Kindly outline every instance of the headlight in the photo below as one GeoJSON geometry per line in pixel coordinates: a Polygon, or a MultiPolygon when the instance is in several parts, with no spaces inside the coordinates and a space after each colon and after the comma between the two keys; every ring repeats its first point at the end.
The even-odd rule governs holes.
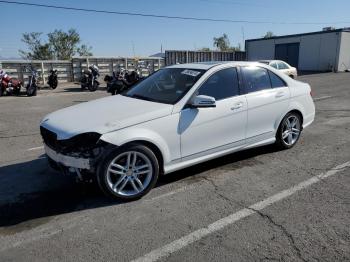
{"type": "Polygon", "coordinates": [[[89,150],[95,148],[101,136],[101,134],[93,132],[89,133],[85,133],[77,135],[69,139],[63,140],[59,140],[57,141],[62,149],[67,152],[68,151],[73,152],[89,150]]]}

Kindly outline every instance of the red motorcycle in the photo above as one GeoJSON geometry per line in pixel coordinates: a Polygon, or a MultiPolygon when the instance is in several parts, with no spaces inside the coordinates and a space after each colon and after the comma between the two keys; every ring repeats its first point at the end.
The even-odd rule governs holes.
{"type": "Polygon", "coordinates": [[[12,78],[1,70],[0,71],[2,71],[0,75],[0,96],[7,95],[12,95],[12,94],[17,96],[20,95],[20,91],[22,86],[22,82],[16,78],[12,78]]]}

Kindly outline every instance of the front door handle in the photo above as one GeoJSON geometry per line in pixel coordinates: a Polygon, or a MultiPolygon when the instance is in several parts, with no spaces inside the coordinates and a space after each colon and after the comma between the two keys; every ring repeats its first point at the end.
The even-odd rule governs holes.
{"type": "Polygon", "coordinates": [[[240,102],[236,103],[232,108],[231,106],[231,110],[235,110],[239,109],[243,107],[243,102],[240,102]]]}

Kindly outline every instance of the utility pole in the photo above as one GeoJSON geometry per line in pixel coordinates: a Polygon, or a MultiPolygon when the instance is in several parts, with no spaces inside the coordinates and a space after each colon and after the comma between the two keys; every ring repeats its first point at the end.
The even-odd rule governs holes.
{"type": "Polygon", "coordinates": [[[135,59],[135,46],[133,41],[132,40],[132,46],[133,56],[135,59]]]}

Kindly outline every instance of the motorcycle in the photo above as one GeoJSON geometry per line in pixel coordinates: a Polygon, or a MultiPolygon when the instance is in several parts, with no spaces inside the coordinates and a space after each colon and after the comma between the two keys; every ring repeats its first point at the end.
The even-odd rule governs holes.
{"type": "Polygon", "coordinates": [[[57,70],[50,70],[50,74],[48,78],[48,84],[52,89],[56,89],[58,85],[58,81],[57,70]]]}
{"type": "Polygon", "coordinates": [[[18,96],[20,95],[20,91],[22,86],[22,82],[16,78],[12,78],[8,75],[5,73],[4,72],[0,78],[0,96],[7,95],[13,95],[11,94],[18,96]]]}
{"type": "Polygon", "coordinates": [[[100,76],[98,67],[94,65],[90,65],[88,70],[84,70],[83,75],[83,76],[81,79],[81,89],[84,90],[88,87],[89,91],[93,92],[97,90],[100,84],[97,79],[100,76]]]}
{"type": "Polygon", "coordinates": [[[26,92],[27,96],[36,96],[37,94],[38,85],[37,87],[38,75],[38,71],[31,65],[26,68],[30,73],[29,80],[28,78],[28,83],[26,87],[26,92]]]}
{"type": "Polygon", "coordinates": [[[113,76],[106,75],[104,79],[104,80],[107,84],[107,92],[112,94],[110,95],[116,95],[128,90],[134,85],[141,80],[142,80],[138,71],[133,71],[129,72],[121,67],[121,70],[117,72],[113,72],[113,76]]]}

